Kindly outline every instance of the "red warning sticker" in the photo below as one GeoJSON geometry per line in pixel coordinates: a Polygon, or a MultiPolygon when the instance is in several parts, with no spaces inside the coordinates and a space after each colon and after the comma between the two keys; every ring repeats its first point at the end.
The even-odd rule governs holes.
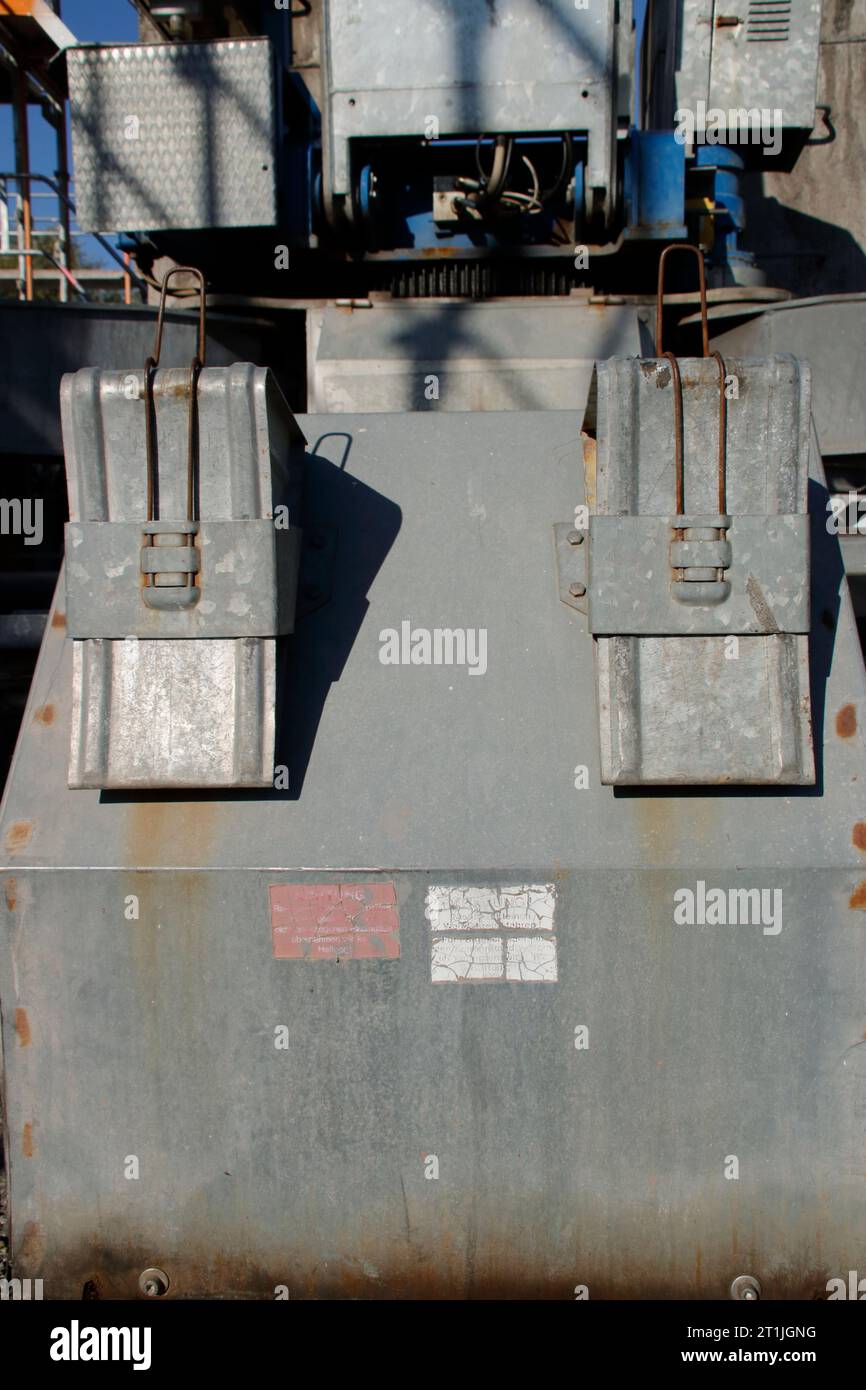
{"type": "Polygon", "coordinates": [[[320,960],[398,958],[400,954],[396,885],[389,881],[370,883],[287,884],[269,885],[274,956],[278,958],[320,960]]]}

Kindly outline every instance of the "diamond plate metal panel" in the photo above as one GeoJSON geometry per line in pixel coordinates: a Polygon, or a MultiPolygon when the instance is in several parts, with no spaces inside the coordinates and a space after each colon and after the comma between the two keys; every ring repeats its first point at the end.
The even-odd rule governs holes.
{"type": "Polygon", "coordinates": [[[276,219],[274,160],[275,99],[271,44],[267,39],[203,43],[84,46],[69,50],[68,63],[73,149],[79,223],[84,231],[188,229],[272,225],[276,219]]]}

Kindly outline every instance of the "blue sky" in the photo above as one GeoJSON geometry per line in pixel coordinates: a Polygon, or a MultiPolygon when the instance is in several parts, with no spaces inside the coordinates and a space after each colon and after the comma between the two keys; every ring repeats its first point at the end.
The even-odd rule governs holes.
{"type": "MultiPolygon", "coordinates": [[[[96,41],[109,42],[135,41],[138,36],[137,15],[129,0],[61,0],[60,9],[63,21],[80,42],[96,41]]],[[[30,161],[32,171],[53,176],[56,169],[55,139],[53,130],[44,120],[38,107],[31,107],[29,113],[30,161]]],[[[11,107],[0,104],[0,171],[14,170],[14,152],[11,107]]],[[[33,209],[39,218],[55,214],[55,208],[47,201],[39,200],[33,209]]],[[[88,254],[101,261],[109,260],[89,238],[84,241],[88,254]]]]}

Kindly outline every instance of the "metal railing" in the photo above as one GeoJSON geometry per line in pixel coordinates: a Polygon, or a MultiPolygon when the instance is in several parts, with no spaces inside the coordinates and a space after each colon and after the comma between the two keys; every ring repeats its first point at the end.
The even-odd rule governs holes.
{"type": "Polygon", "coordinates": [[[56,280],[59,300],[67,303],[71,291],[84,301],[91,299],[84,282],[122,285],[123,303],[131,304],[133,283],[146,299],[147,285],[131,268],[129,255],[120,251],[102,234],[83,232],[72,224],[76,211],[74,202],[55,179],[43,174],[29,172],[0,172],[0,255],[17,256],[17,269],[0,269],[0,281],[15,279],[20,301],[32,301],[35,283],[56,280]],[[119,268],[72,268],[70,264],[73,239],[91,235],[119,268]],[[47,272],[33,271],[33,260],[45,259],[55,270],[47,272]],[[50,204],[52,209],[39,215],[38,204],[50,204]],[[33,183],[41,186],[37,191],[32,188],[33,183]]]}

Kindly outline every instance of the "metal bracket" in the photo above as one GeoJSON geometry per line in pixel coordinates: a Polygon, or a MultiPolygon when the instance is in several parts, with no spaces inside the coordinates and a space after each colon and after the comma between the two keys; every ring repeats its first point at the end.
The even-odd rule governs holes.
{"type": "Polygon", "coordinates": [[[804,514],[777,515],[669,517],[638,515],[592,515],[588,545],[589,629],[597,636],[662,636],[803,633],[809,632],[809,517],[804,514]],[[727,540],[679,541],[683,529],[715,529],[724,520],[727,540]],[[686,546],[710,547],[706,568],[695,566],[686,546]],[[693,577],[682,579],[681,561],[688,560],[693,577]],[[716,577],[723,568],[725,579],[716,577]]]}
{"type": "Polygon", "coordinates": [[[553,527],[559,597],[563,603],[583,614],[587,614],[587,582],[586,571],[587,533],[575,529],[573,523],[555,523],[553,527]]]}
{"type": "Polygon", "coordinates": [[[337,527],[331,526],[313,525],[304,530],[300,561],[296,617],[302,618],[326,605],[331,600],[337,543],[337,527]]]}
{"type": "Polygon", "coordinates": [[[120,640],[126,637],[161,639],[274,637],[292,632],[301,542],[300,528],[276,528],[273,518],[249,518],[241,520],[203,520],[169,525],[195,528],[194,556],[184,558],[184,564],[195,565],[195,584],[169,587],[144,586],[146,580],[175,575],[187,548],[141,545],[146,536],[142,522],[71,522],[66,525],[66,591],[68,636],[77,639],[99,638],[120,640]]]}

